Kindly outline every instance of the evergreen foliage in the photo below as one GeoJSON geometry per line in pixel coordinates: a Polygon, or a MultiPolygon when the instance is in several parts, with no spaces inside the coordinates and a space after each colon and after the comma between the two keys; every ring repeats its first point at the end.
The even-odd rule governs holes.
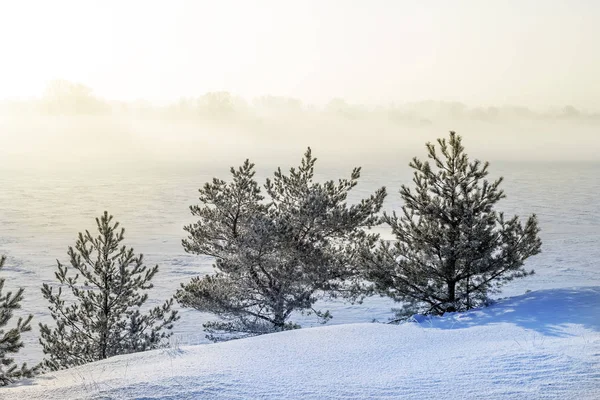
{"type": "Polygon", "coordinates": [[[79,234],[74,248],[69,246],[70,267],[58,262],[58,270],[55,275],[60,284],[57,289],[47,284],[43,285],[42,294],[50,303],[49,309],[57,327],[40,324],[40,342],[46,355],[45,366],[52,370],[67,368],[117,355],[157,348],[163,340],[171,336],[170,330],[178,317],[176,311],[171,311],[173,298],[143,314],[140,309],[148,299],[147,290],[153,287],[151,281],[158,271],[158,265],[148,269],[144,264],[142,255],[135,255],[133,249],[120,244],[124,239],[124,229],[119,229],[119,222],[112,223],[113,217],[104,212],[96,221],[99,234],[95,237],[88,231],[79,234]],[[65,287],[70,290],[69,298],[65,299],[62,292],[65,287]]]}
{"type": "MultiPolygon", "coordinates": [[[[31,315],[24,319],[19,318],[15,327],[6,330],[5,328],[14,315],[14,311],[21,308],[20,303],[23,299],[23,295],[24,289],[20,288],[16,293],[9,292],[3,293],[5,279],[0,277],[0,386],[6,386],[24,377],[32,377],[37,371],[39,366],[29,368],[25,362],[20,367],[9,354],[18,353],[23,346],[21,338],[21,334],[31,330],[30,322],[33,316],[31,315]]],[[[0,270],[3,268],[5,260],[4,255],[0,259],[0,270]]]]}
{"type": "Polygon", "coordinates": [[[231,168],[232,180],[228,182],[215,178],[200,190],[200,205],[191,206],[191,213],[199,218],[198,222],[185,228],[189,235],[183,242],[184,249],[190,253],[208,255],[215,258],[216,274],[194,278],[177,292],[176,296],[181,305],[216,314],[222,319],[204,324],[209,338],[215,341],[298,328],[290,319],[294,312],[315,313],[324,323],[331,317],[328,312],[314,308],[315,302],[323,296],[336,296],[348,289],[345,281],[356,275],[361,252],[377,240],[377,236],[365,230],[378,222],[377,214],[386,195],[384,187],[354,206],[346,203],[348,193],[357,185],[361,168],[355,168],[349,179],[319,183],[313,182],[315,159],[308,148],[299,167],[290,169],[289,176],[278,169],[272,179],[267,179],[264,187],[265,199],[255,178],[254,165],[247,160],[239,169],[231,168]]]}
{"type": "Polygon", "coordinates": [[[372,284],[370,290],[403,303],[403,308],[397,311],[400,318],[416,313],[441,315],[446,312],[467,310],[486,303],[488,296],[508,281],[533,274],[522,266],[527,258],[540,252],[541,244],[536,216],[530,216],[523,226],[517,216],[507,219],[493,208],[506,195],[499,187],[503,178],[490,183],[487,179],[489,162],[470,161],[461,143],[461,137],[454,132],[450,132],[449,140],[438,139],[440,154],[432,143],[427,144],[429,162],[414,158],[409,165],[414,169],[414,191],[403,185],[399,193],[404,203],[401,214],[384,214],[383,220],[391,227],[396,240],[392,243],[382,241],[375,251],[367,254],[364,275],[372,284]]]}

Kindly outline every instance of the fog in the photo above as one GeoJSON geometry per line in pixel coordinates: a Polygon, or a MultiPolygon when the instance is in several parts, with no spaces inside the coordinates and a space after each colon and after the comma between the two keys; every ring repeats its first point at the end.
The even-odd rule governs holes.
{"type": "MultiPolygon", "coordinates": [[[[285,166],[298,159],[309,145],[324,164],[383,165],[406,164],[412,156],[423,156],[425,143],[447,135],[448,130],[455,130],[463,136],[469,153],[478,159],[506,161],[597,161],[600,148],[599,116],[567,113],[563,110],[554,114],[515,114],[513,108],[498,109],[482,116],[481,110],[464,108],[452,103],[428,103],[370,109],[354,107],[338,100],[321,109],[296,103],[293,109],[264,105],[259,102],[236,109],[220,109],[210,106],[202,107],[202,101],[196,101],[188,108],[182,110],[181,105],[158,107],[121,104],[107,107],[100,112],[74,111],[68,108],[48,110],[48,103],[38,102],[24,111],[6,106],[0,116],[0,167],[5,168],[32,169],[139,168],[222,167],[240,164],[246,157],[264,164],[285,166]]],[[[292,101],[280,99],[279,103],[287,104],[292,101]]]]}
{"type": "Polygon", "coordinates": [[[55,1],[24,1],[3,4],[0,14],[0,41],[4,60],[0,68],[0,168],[9,169],[164,168],[236,165],[248,157],[264,164],[291,165],[309,145],[324,164],[405,165],[412,156],[424,155],[424,144],[455,130],[463,136],[469,153],[475,158],[506,161],[597,161],[600,148],[600,82],[597,78],[600,60],[596,37],[600,37],[600,4],[593,1],[505,1],[501,2],[459,1],[267,1],[55,1]]]}

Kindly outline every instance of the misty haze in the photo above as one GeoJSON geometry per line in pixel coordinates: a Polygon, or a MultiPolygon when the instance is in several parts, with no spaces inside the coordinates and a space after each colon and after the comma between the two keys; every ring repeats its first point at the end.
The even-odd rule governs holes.
{"type": "Polygon", "coordinates": [[[474,398],[591,399],[600,397],[600,133],[600,52],[598,48],[600,4],[583,0],[479,2],[335,1],[28,1],[0,5],[0,179],[0,386],[0,399],[97,398],[199,399],[310,398],[319,399],[474,398]]]}

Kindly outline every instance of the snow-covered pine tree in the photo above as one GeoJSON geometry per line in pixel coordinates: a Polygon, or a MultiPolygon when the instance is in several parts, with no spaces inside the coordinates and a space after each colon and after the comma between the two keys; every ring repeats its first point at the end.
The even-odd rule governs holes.
{"type": "Polygon", "coordinates": [[[385,197],[385,188],[381,188],[369,197],[354,205],[348,205],[346,201],[349,191],[355,187],[360,176],[360,168],[354,169],[349,179],[319,183],[313,182],[315,159],[308,148],[299,168],[292,168],[287,176],[278,168],[272,180],[268,178],[264,186],[268,201],[263,199],[259,185],[254,178],[254,165],[247,160],[239,169],[231,168],[232,182],[215,179],[200,189],[200,205],[191,206],[192,215],[199,217],[199,221],[185,228],[190,236],[182,242],[187,252],[212,256],[215,260],[216,274],[194,278],[177,292],[176,297],[181,305],[216,314],[222,319],[204,324],[209,339],[216,341],[298,328],[290,319],[294,312],[314,313],[324,322],[330,318],[329,312],[314,309],[315,302],[322,296],[335,296],[345,289],[345,280],[356,275],[361,251],[377,241],[377,236],[365,230],[378,222],[377,214],[385,197]]]}
{"type": "MultiPolygon", "coordinates": [[[[9,329],[5,330],[5,328],[14,315],[14,311],[21,308],[20,303],[23,299],[24,288],[20,288],[16,293],[9,292],[3,293],[5,279],[0,277],[0,386],[6,386],[24,377],[32,377],[37,371],[40,366],[36,366],[29,368],[25,362],[19,367],[15,361],[16,360],[8,355],[18,353],[23,346],[21,338],[21,334],[31,330],[30,324],[32,317],[30,314],[26,319],[19,318],[15,326],[9,329]]],[[[5,256],[0,256],[0,270],[4,267],[5,256]]]]}
{"type": "Polygon", "coordinates": [[[522,226],[517,216],[507,219],[493,208],[505,196],[500,187],[502,178],[490,183],[487,179],[489,162],[470,161],[461,143],[461,137],[454,132],[450,132],[449,140],[438,139],[441,155],[431,143],[427,143],[428,157],[432,163],[414,158],[409,165],[414,169],[414,191],[403,185],[400,194],[404,204],[400,215],[384,213],[384,220],[391,228],[397,240],[392,244],[382,241],[375,251],[367,254],[364,277],[372,283],[370,290],[403,303],[403,308],[396,310],[399,318],[415,313],[442,314],[446,312],[466,310],[485,303],[489,295],[508,281],[533,274],[522,266],[527,258],[540,252],[541,244],[536,216],[532,214],[522,226]]]}
{"type": "Polygon", "coordinates": [[[40,342],[47,357],[44,361],[46,367],[53,370],[71,367],[117,355],[142,351],[159,347],[162,341],[172,335],[170,331],[174,322],[179,318],[176,311],[171,311],[173,298],[143,314],[140,309],[148,299],[147,290],[153,287],[151,281],[158,271],[158,265],[148,269],[144,264],[142,255],[135,255],[133,249],[120,244],[124,239],[124,232],[108,213],[104,212],[96,221],[99,234],[95,237],[88,231],[79,234],[74,248],[69,246],[70,268],[58,262],[58,270],[55,275],[60,284],[57,291],[50,285],[43,283],[42,294],[50,303],[49,310],[57,325],[53,328],[40,323],[40,342]],[[69,296],[65,299],[62,292],[64,286],[70,290],[69,296]]]}

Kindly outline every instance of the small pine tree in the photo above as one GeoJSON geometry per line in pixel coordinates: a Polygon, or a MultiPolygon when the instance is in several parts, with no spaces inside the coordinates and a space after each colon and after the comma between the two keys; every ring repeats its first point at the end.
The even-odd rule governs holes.
{"type": "Polygon", "coordinates": [[[528,276],[534,272],[524,270],[523,264],[527,258],[540,252],[541,244],[536,216],[532,214],[522,226],[517,216],[507,220],[503,214],[495,211],[493,206],[506,195],[499,188],[502,178],[491,183],[486,180],[489,163],[470,162],[461,143],[461,137],[451,131],[449,141],[438,139],[441,156],[432,143],[427,143],[428,157],[434,164],[414,158],[410,164],[414,171],[414,191],[403,185],[399,193],[404,203],[401,214],[384,214],[383,220],[391,227],[396,239],[395,243],[383,242],[367,259],[364,277],[373,283],[369,290],[404,303],[403,308],[397,311],[399,319],[414,313],[441,315],[445,312],[463,311],[486,303],[489,294],[495,292],[503,284],[513,279],[528,276]]]}
{"type": "MultiPolygon", "coordinates": [[[[4,329],[12,318],[15,310],[20,309],[20,303],[23,299],[24,288],[20,288],[16,293],[9,292],[3,294],[5,279],[0,277],[0,386],[6,386],[24,377],[32,377],[37,371],[39,367],[29,368],[25,362],[19,367],[14,360],[9,354],[18,353],[23,346],[21,339],[21,334],[31,330],[30,323],[33,315],[29,315],[26,319],[19,318],[15,327],[7,330],[4,329]]],[[[4,255],[0,259],[0,270],[3,268],[5,260],[4,255]]]]}
{"type": "Polygon", "coordinates": [[[364,231],[378,221],[377,213],[380,209],[385,195],[384,188],[355,205],[346,205],[346,199],[349,191],[356,186],[360,173],[359,167],[353,170],[350,179],[320,183],[313,182],[315,160],[308,149],[299,168],[291,168],[289,176],[277,170],[272,180],[268,179],[265,185],[268,201],[264,201],[259,185],[254,178],[254,165],[247,160],[239,169],[231,169],[233,180],[228,183],[217,178],[200,190],[200,205],[191,207],[192,214],[200,218],[198,222],[185,228],[191,235],[182,243],[187,252],[215,257],[216,274],[195,278],[179,290],[176,296],[181,305],[217,314],[222,320],[208,322],[204,326],[209,338],[215,341],[297,328],[298,324],[288,321],[294,312],[314,313],[324,322],[331,317],[328,313],[314,308],[315,302],[322,296],[339,294],[344,287],[345,279],[355,276],[361,248],[368,247],[377,237],[364,231]]]}
{"type": "Polygon", "coordinates": [[[52,370],[67,368],[117,355],[157,348],[163,340],[171,336],[172,323],[179,318],[176,311],[171,311],[173,298],[143,314],[140,310],[148,298],[147,290],[153,287],[151,281],[158,271],[158,265],[148,269],[144,264],[142,255],[135,256],[133,249],[120,245],[124,238],[124,229],[118,229],[119,222],[112,223],[113,217],[105,213],[96,220],[99,235],[95,237],[88,231],[79,234],[75,247],[69,247],[70,268],[58,262],[58,270],[55,274],[60,285],[57,292],[49,284],[43,284],[42,295],[49,301],[51,314],[57,325],[52,330],[48,325],[40,324],[40,342],[46,355],[45,366],[52,370]],[[64,299],[62,295],[63,286],[71,290],[70,301],[64,299]]]}

